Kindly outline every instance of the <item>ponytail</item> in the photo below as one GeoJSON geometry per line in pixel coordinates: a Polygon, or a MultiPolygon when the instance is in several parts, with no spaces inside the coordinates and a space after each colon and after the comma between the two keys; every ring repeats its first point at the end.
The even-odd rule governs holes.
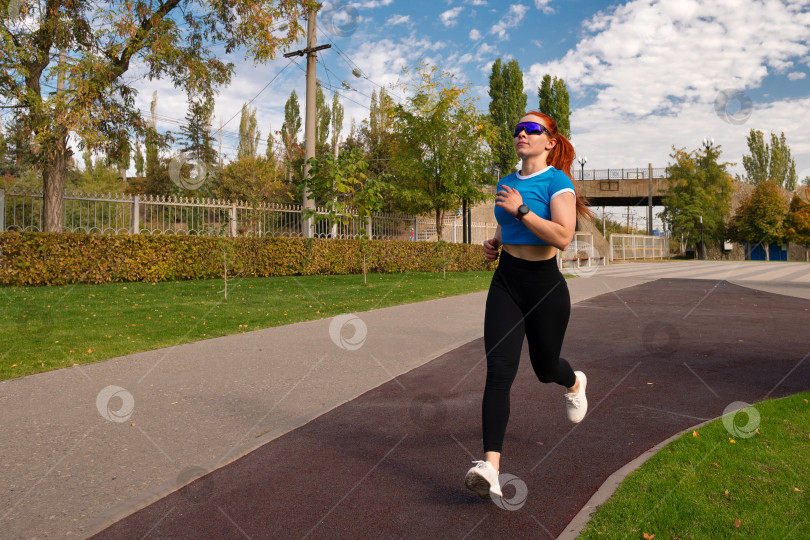
{"type": "Polygon", "coordinates": [[[571,180],[574,186],[576,198],[576,211],[578,216],[584,216],[592,219],[594,215],[593,211],[588,207],[588,201],[581,194],[576,182],[571,174],[571,168],[576,156],[576,153],[573,146],[570,142],[563,134],[559,133],[556,121],[549,116],[543,113],[535,111],[529,111],[523,116],[536,116],[545,120],[549,128],[551,138],[557,140],[557,144],[552,149],[549,154],[548,164],[557,169],[565,173],[571,180]]]}

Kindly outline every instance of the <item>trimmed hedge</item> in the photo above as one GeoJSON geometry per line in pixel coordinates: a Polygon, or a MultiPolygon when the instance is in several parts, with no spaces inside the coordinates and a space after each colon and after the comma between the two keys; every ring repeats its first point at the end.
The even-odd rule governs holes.
{"type": "Polygon", "coordinates": [[[151,282],[221,278],[224,274],[226,259],[228,277],[256,277],[325,274],[362,274],[364,259],[367,272],[391,273],[413,271],[465,271],[494,269],[496,263],[488,263],[484,258],[481,246],[475,245],[427,242],[310,239],[277,237],[257,238],[216,238],[195,236],[133,235],[91,235],[80,233],[53,233],[4,231],[0,235],[0,285],[29,286],[141,281],[151,282]]]}

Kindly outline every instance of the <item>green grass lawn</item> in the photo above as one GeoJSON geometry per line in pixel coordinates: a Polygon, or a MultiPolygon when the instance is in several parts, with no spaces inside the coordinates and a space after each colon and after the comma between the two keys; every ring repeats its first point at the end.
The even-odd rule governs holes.
{"type": "Polygon", "coordinates": [[[73,365],[103,360],[122,355],[210,338],[338,315],[486,290],[493,276],[491,272],[434,273],[370,274],[366,286],[361,275],[327,276],[300,276],[234,279],[228,281],[228,299],[224,300],[224,280],[184,281],[157,283],[123,283],[50,287],[0,287],[0,380],[73,365]]]}
{"type": "Polygon", "coordinates": [[[810,538],[810,391],[791,397],[754,404],[753,408],[760,417],[757,423],[754,416],[739,411],[733,418],[737,430],[749,423],[759,430],[750,437],[735,435],[733,426],[728,430],[722,420],[715,421],[670,443],[623,481],[612,498],[599,508],[579,538],[629,538],[684,539],[759,538],[763,539],[810,538]]]}

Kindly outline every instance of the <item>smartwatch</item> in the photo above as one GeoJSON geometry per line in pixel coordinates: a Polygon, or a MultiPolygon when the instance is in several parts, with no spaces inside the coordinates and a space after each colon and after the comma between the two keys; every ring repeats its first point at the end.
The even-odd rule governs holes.
{"type": "Polygon", "coordinates": [[[518,207],[516,216],[515,216],[518,221],[521,221],[523,217],[529,213],[530,209],[527,205],[523,204],[518,207]]]}

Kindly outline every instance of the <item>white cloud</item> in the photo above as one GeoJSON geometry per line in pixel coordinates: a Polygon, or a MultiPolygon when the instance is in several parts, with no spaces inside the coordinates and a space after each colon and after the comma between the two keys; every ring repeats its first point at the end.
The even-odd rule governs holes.
{"type": "Polygon", "coordinates": [[[545,14],[550,14],[554,13],[554,9],[549,6],[552,0],[534,0],[535,5],[536,9],[541,10],[545,14]]]}
{"type": "Polygon", "coordinates": [[[386,25],[394,26],[395,25],[409,25],[411,21],[409,15],[394,15],[386,21],[386,25]]]}
{"type": "Polygon", "coordinates": [[[515,5],[511,5],[508,13],[497,23],[491,28],[490,33],[494,34],[501,39],[505,39],[507,37],[508,29],[518,26],[529,9],[527,6],[517,4],[515,5]]]}
{"type": "Polygon", "coordinates": [[[439,18],[443,24],[447,27],[451,27],[457,25],[457,18],[463,9],[463,7],[455,7],[440,14],[439,18]]]}
{"type": "Polygon", "coordinates": [[[792,72],[787,74],[787,76],[789,80],[794,81],[798,80],[802,80],[806,78],[806,73],[802,72],[792,72]]]}
{"type": "Polygon", "coordinates": [[[481,37],[481,32],[476,29],[472,29],[469,34],[469,39],[473,41],[478,41],[481,37]]]}
{"type": "MultiPolygon", "coordinates": [[[[750,129],[784,131],[799,168],[810,166],[810,133],[800,125],[810,114],[810,98],[780,100],[768,104],[754,103],[751,117],[740,126],[719,119],[713,103],[723,89],[739,89],[744,92],[759,87],[770,73],[785,71],[810,53],[807,38],[810,33],[810,2],[766,3],[754,0],[720,0],[710,3],[687,0],[661,0],[653,3],[636,0],[598,14],[582,25],[588,34],[562,58],[531,66],[525,73],[524,87],[538,88],[544,74],[549,73],[565,80],[571,94],[574,139],[596,168],[646,166],[668,163],[671,144],[695,150],[703,137],[714,137],[723,147],[725,159],[737,163],[735,172],[741,172],[741,156],[746,153],[745,136],[750,129]],[[617,144],[605,144],[606,137],[617,144]],[[590,104],[581,108],[576,101],[590,104]]],[[[799,80],[798,71],[787,75],[799,80]]]]}
{"type": "Polygon", "coordinates": [[[365,2],[359,4],[359,7],[371,9],[383,6],[387,6],[391,4],[394,0],[373,0],[365,2]]]}
{"type": "Polygon", "coordinates": [[[468,3],[474,6],[482,6],[487,5],[487,4],[486,0],[472,0],[468,3]]]}

